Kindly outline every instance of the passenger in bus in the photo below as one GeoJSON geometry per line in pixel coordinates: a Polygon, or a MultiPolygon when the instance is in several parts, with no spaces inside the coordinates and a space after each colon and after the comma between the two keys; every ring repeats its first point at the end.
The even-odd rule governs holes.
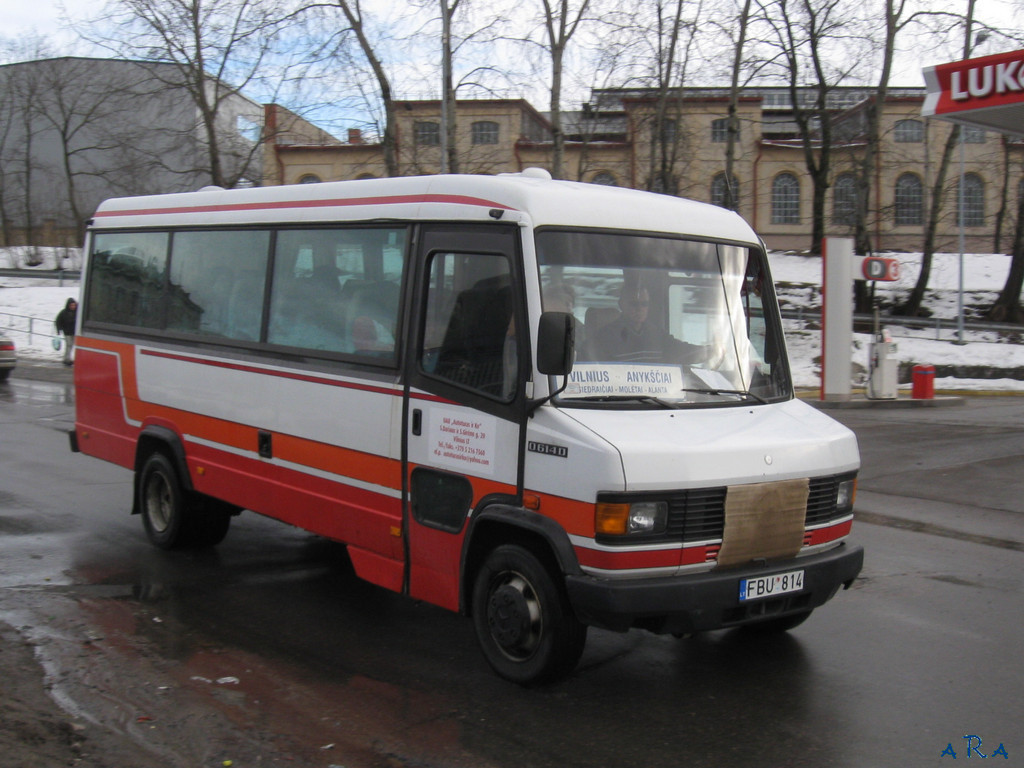
{"type": "Polygon", "coordinates": [[[664,330],[655,326],[649,319],[650,298],[649,291],[643,285],[628,285],[621,290],[618,304],[621,314],[595,331],[592,347],[600,360],[622,362],[649,363],[698,363],[703,357],[702,347],[680,341],[664,330]]]}

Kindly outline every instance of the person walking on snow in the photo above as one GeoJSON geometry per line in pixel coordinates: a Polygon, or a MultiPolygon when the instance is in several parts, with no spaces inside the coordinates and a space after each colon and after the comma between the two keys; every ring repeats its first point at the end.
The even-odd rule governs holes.
{"type": "Polygon", "coordinates": [[[60,311],[55,320],[55,326],[58,333],[65,335],[65,345],[63,362],[65,366],[73,365],[72,354],[75,338],[77,311],[78,306],[75,299],[68,299],[64,308],[60,311]]]}

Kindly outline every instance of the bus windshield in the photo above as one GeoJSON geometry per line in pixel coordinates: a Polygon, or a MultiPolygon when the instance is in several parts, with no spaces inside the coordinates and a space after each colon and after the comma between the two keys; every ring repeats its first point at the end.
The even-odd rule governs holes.
{"type": "Polygon", "coordinates": [[[559,400],[565,405],[620,404],[624,407],[681,407],[712,404],[746,404],[789,399],[792,391],[774,295],[763,252],[752,247],[687,240],[658,235],[543,230],[536,236],[544,311],[570,311],[576,320],[576,362],[559,400]]]}

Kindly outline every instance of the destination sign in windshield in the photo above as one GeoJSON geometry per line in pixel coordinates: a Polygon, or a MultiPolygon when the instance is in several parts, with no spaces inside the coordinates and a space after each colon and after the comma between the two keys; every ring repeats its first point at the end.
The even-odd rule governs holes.
{"type": "Polygon", "coordinates": [[[680,395],[683,388],[683,376],[679,366],[669,365],[606,363],[584,363],[575,365],[569,376],[568,384],[561,397],[646,396],[655,397],[680,395]]]}

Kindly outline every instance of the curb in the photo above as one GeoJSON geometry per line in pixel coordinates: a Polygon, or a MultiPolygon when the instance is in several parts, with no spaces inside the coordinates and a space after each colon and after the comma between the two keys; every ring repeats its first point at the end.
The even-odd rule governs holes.
{"type": "Polygon", "coordinates": [[[64,366],[62,363],[19,358],[17,365],[11,372],[10,376],[12,380],[20,379],[38,381],[42,381],[72,385],[74,380],[73,366],[64,366]]]}
{"type": "Polygon", "coordinates": [[[966,398],[961,396],[952,396],[945,395],[927,399],[902,398],[890,399],[869,399],[865,397],[853,397],[848,400],[811,400],[807,402],[822,410],[855,409],[876,409],[925,408],[958,407],[966,404],[966,398]]]}

